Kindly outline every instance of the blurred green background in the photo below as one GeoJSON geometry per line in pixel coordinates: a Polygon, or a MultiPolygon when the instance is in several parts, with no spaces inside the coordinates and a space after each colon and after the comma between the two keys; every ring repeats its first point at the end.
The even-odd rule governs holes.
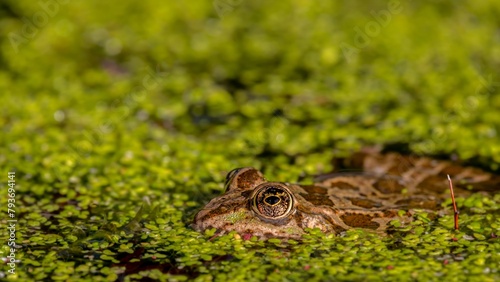
{"type": "MultiPolygon", "coordinates": [[[[425,225],[402,239],[406,248],[396,248],[394,240],[355,232],[342,238],[311,234],[310,243],[299,243],[290,251],[279,243],[243,242],[233,234],[209,240],[211,234],[199,234],[188,227],[194,211],[222,191],[225,174],[235,167],[250,166],[261,168],[269,179],[294,182],[331,169],[330,159],[335,155],[346,155],[366,145],[400,142],[409,144],[412,151],[420,154],[453,153],[463,159],[476,158],[483,166],[498,170],[500,162],[500,73],[500,1],[312,1],[292,0],[280,2],[231,0],[199,1],[150,1],[4,0],[0,4],[0,152],[1,182],[6,184],[8,171],[16,171],[19,260],[16,273],[7,279],[94,280],[186,279],[301,280],[462,280],[493,281],[498,278],[500,243],[489,235],[500,231],[499,198],[460,199],[459,204],[476,212],[464,217],[466,229],[457,246],[450,245],[451,221],[447,216],[440,227],[425,225]],[[467,254],[456,260],[452,253],[467,254]]],[[[0,202],[4,207],[8,200],[3,188],[0,202]]],[[[7,254],[9,248],[3,243],[0,250],[7,254]]],[[[1,236],[7,238],[7,230],[2,227],[1,236]]],[[[7,276],[7,265],[0,275],[7,276]]]]}

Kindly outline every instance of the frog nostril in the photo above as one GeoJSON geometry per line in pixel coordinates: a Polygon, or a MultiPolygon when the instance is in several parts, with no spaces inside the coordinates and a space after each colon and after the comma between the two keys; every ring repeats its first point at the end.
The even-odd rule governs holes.
{"type": "Polygon", "coordinates": [[[275,196],[269,196],[264,199],[264,202],[271,206],[273,206],[279,204],[281,200],[279,197],[275,196]]]}

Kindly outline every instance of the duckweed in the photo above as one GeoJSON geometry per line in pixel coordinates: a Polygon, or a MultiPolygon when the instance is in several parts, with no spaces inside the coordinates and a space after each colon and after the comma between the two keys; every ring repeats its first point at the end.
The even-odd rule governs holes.
{"type": "MultiPolygon", "coordinates": [[[[371,1],[224,1],[157,2],[152,0],[134,1],[34,1],[4,1],[0,6],[0,159],[1,207],[7,207],[7,172],[16,172],[16,240],[15,275],[8,263],[0,263],[0,278],[9,281],[140,281],[214,281],[500,281],[500,194],[486,195],[477,193],[456,200],[460,210],[460,230],[454,231],[451,200],[443,204],[448,214],[434,218],[420,211],[411,224],[394,221],[389,235],[352,229],[335,236],[310,228],[301,240],[260,240],[250,234],[219,234],[215,228],[200,234],[189,227],[193,216],[207,201],[223,192],[226,173],[235,167],[252,166],[261,169],[270,180],[310,182],[315,175],[332,170],[331,157],[348,155],[366,145],[406,143],[414,153],[447,155],[493,171],[500,167],[500,104],[498,68],[500,60],[498,29],[499,1],[371,1]]],[[[0,256],[4,262],[10,252],[7,210],[1,209],[0,256]]]]}

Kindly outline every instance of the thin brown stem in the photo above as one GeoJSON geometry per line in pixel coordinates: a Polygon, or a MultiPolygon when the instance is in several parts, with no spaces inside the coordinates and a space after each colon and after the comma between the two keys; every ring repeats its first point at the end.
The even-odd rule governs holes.
{"type": "Polygon", "coordinates": [[[449,175],[447,175],[449,183],[449,187],[452,201],[454,212],[454,226],[455,230],[458,230],[459,228],[458,222],[459,212],[456,203],[454,194],[453,185],[452,181],[449,175]]]}

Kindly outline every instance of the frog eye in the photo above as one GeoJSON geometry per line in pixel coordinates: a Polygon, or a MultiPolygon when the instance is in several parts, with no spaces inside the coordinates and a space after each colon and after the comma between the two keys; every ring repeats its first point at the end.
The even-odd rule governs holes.
{"type": "Polygon", "coordinates": [[[266,183],[256,188],[251,198],[251,206],[254,212],[260,217],[267,220],[277,220],[288,217],[289,215],[293,214],[295,201],[291,192],[281,183],[266,183]]]}
{"type": "Polygon", "coordinates": [[[227,174],[225,184],[225,192],[235,189],[246,190],[255,188],[258,185],[266,181],[261,172],[254,168],[247,167],[245,168],[238,168],[231,171],[227,174]]]}

